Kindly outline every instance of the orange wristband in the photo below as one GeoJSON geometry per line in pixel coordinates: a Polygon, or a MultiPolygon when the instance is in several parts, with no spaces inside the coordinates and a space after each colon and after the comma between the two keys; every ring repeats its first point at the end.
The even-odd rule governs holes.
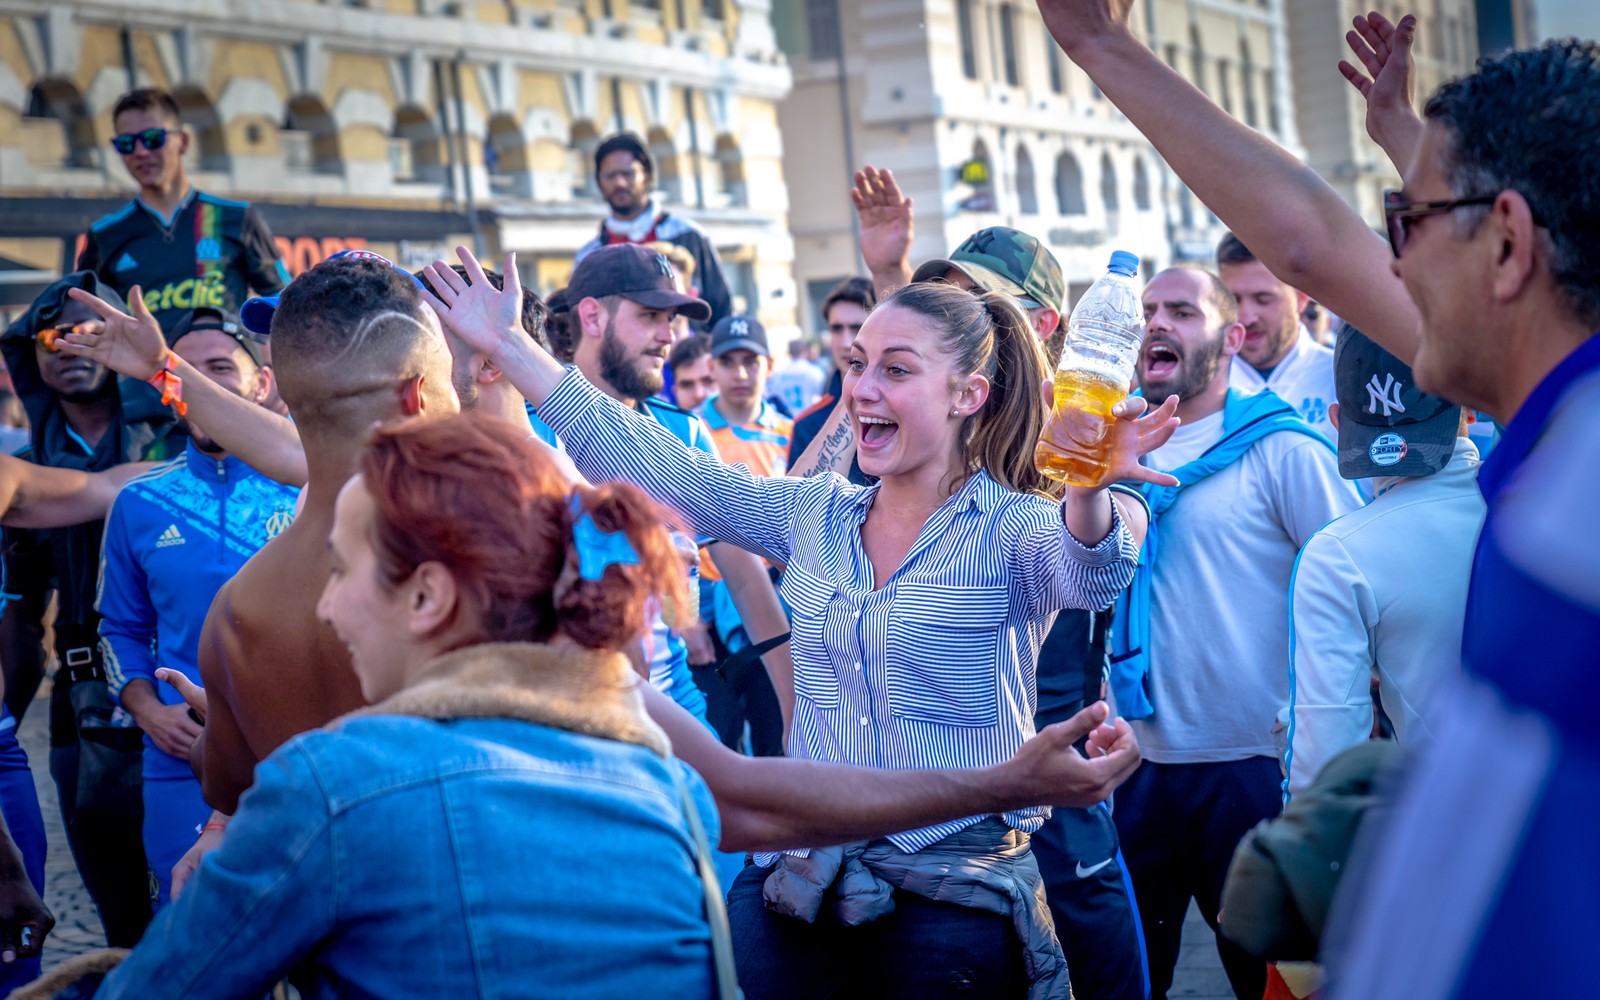
{"type": "Polygon", "coordinates": [[[174,406],[180,416],[186,416],[187,407],[182,398],[183,381],[176,371],[177,357],[170,349],[166,353],[164,368],[149,379],[149,384],[161,390],[161,403],[174,406]]]}
{"type": "Polygon", "coordinates": [[[205,823],[202,830],[202,833],[214,830],[219,831],[226,831],[228,824],[223,822],[213,820],[205,823]]]}

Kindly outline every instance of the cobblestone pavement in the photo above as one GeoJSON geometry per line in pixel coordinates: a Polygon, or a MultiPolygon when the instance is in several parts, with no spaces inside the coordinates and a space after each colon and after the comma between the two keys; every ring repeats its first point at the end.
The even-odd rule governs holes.
{"type": "MultiPolygon", "coordinates": [[[[42,965],[46,970],[77,954],[104,946],[104,938],[98,917],[74,865],[66,840],[57,804],[56,789],[48,770],[48,681],[19,727],[19,740],[29,756],[47,832],[48,846],[45,901],[58,921],[47,940],[42,965]]],[[[1188,1000],[1230,1000],[1232,994],[1215,951],[1213,934],[1201,919],[1198,910],[1191,906],[1185,925],[1179,963],[1170,997],[1188,1000]]]]}

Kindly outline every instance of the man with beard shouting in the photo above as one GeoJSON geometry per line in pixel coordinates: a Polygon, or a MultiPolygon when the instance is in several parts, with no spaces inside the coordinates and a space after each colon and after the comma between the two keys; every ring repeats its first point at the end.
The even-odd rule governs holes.
{"type": "MultiPolygon", "coordinates": [[[[1184,917],[1192,897],[1214,929],[1226,870],[1239,840],[1255,823],[1279,813],[1281,776],[1273,729],[1278,710],[1288,703],[1288,597],[1294,560],[1302,544],[1329,521],[1360,506],[1352,485],[1340,478],[1333,447],[1270,390],[1247,396],[1229,387],[1230,365],[1246,337],[1234,296],[1219,278],[1200,268],[1176,267],[1159,273],[1142,292],[1147,331],[1137,368],[1140,383],[1152,406],[1177,394],[1181,426],[1169,442],[1146,457],[1151,465],[1178,478],[1179,487],[1143,487],[1153,520],[1129,594],[1117,609],[1112,638],[1112,685],[1120,712],[1131,720],[1147,761],[1118,794],[1115,817],[1148,948],[1152,997],[1164,997],[1171,983],[1184,917]]],[[[1238,997],[1262,996],[1265,966],[1219,938],[1218,951],[1238,997]]]]}

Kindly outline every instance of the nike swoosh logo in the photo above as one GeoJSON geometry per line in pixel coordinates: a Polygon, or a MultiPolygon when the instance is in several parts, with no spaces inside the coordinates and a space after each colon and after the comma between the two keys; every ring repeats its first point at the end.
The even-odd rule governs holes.
{"type": "Polygon", "coordinates": [[[1080,861],[1075,868],[1076,876],[1081,879],[1089,877],[1112,863],[1113,859],[1109,858],[1091,867],[1086,868],[1080,861]]]}

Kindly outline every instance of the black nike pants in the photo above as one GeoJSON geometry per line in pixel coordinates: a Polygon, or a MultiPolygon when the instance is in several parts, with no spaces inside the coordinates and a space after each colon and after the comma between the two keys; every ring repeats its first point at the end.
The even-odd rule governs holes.
{"type": "MultiPolygon", "coordinates": [[[[1143,763],[1116,793],[1115,821],[1134,888],[1148,954],[1152,998],[1165,1000],[1179,955],[1182,929],[1191,898],[1195,901],[1208,925],[1215,933],[1223,884],[1235,849],[1245,833],[1261,821],[1277,816],[1281,809],[1281,771],[1275,758],[1258,756],[1236,761],[1186,764],[1143,763]]],[[[1266,965],[1218,935],[1217,949],[1232,988],[1239,1000],[1260,1000],[1265,990],[1266,965]]]]}
{"type": "Polygon", "coordinates": [[[1047,898],[1067,963],[1074,996],[1099,1000],[1144,1000],[1150,995],[1138,908],[1119,850],[1119,839],[1110,808],[1104,803],[1089,809],[1056,808],[1041,829],[1031,835],[1031,846],[1045,883],[1047,898]]]}

